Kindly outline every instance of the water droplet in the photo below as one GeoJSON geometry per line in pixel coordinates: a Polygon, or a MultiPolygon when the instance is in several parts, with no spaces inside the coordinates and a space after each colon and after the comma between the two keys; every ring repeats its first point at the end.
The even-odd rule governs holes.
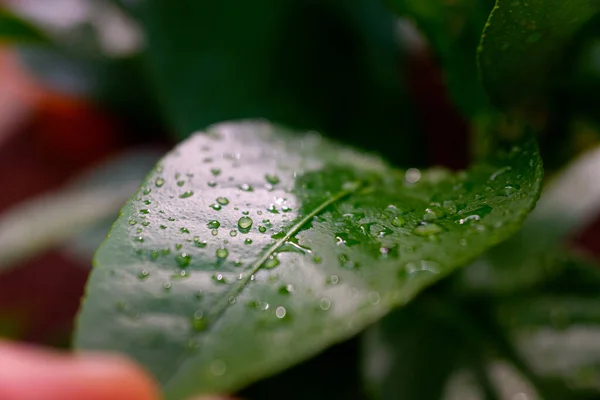
{"type": "Polygon", "coordinates": [[[349,256],[348,255],[343,253],[338,256],[338,260],[339,260],[341,266],[345,268],[355,268],[359,265],[352,260],[351,260],[349,256]]]}
{"type": "Polygon", "coordinates": [[[210,369],[212,374],[216,376],[221,376],[225,374],[226,370],[227,367],[225,362],[221,360],[216,360],[211,363],[210,369]]]}
{"type": "Polygon", "coordinates": [[[185,183],[185,181],[181,180],[180,179],[177,183],[177,186],[182,187],[185,183]]]}
{"type": "Polygon", "coordinates": [[[252,192],[254,190],[252,186],[248,184],[242,184],[238,186],[240,190],[247,192],[252,192]]]}
{"type": "Polygon", "coordinates": [[[439,226],[433,223],[422,223],[416,227],[413,232],[417,235],[420,236],[427,236],[434,235],[438,234],[442,232],[442,228],[439,226]]]}
{"type": "Polygon", "coordinates": [[[172,217],[170,217],[169,216],[168,221],[172,222],[176,221],[176,219],[172,217]]]}
{"type": "Polygon", "coordinates": [[[216,236],[218,235],[218,231],[217,229],[213,229],[211,232],[212,236],[216,236]]]}
{"type": "Polygon", "coordinates": [[[508,185],[503,188],[500,189],[498,193],[499,195],[507,197],[511,197],[518,193],[519,189],[520,189],[519,185],[508,185]]]}
{"type": "Polygon", "coordinates": [[[185,198],[188,198],[194,195],[194,192],[192,191],[187,191],[183,193],[178,197],[183,199],[185,198]]]}
{"type": "Polygon", "coordinates": [[[142,209],[139,211],[140,213],[145,215],[150,214],[150,211],[147,209],[142,209]]]}
{"type": "Polygon", "coordinates": [[[142,226],[146,227],[150,225],[150,222],[148,221],[144,221],[143,223],[142,221],[142,226]]]}
{"type": "Polygon", "coordinates": [[[253,243],[253,240],[248,238],[246,240],[245,238],[244,244],[249,245],[253,243]]]}
{"type": "Polygon", "coordinates": [[[250,229],[252,227],[253,221],[250,217],[244,216],[245,217],[241,217],[238,221],[238,226],[241,231],[245,233],[247,233],[250,229]]]}
{"type": "Polygon", "coordinates": [[[134,238],[135,240],[136,241],[142,243],[144,242],[144,238],[142,236],[138,236],[134,238]]]}
{"type": "Polygon", "coordinates": [[[176,244],[175,247],[178,251],[179,250],[182,248],[182,244],[176,244]]]}
{"type": "Polygon", "coordinates": [[[208,222],[207,227],[210,229],[218,229],[220,226],[220,222],[216,220],[212,220],[208,222]]]}
{"type": "Polygon", "coordinates": [[[512,169],[511,166],[506,166],[502,168],[493,173],[490,177],[490,180],[494,181],[498,176],[512,169]]]}
{"type": "Polygon", "coordinates": [[[164,185],[165,181],[163,178],[159,177],[157,178],[156,178],[155,182],[155,186],[160,188],[161,187],[164,185]]]}
{"type": "Polygon", "coordinates": [[[266,269],[270,269],[274,268],[280,264],[280,262],[276,256],[277,255],[272,255],[264,262],[262,266],[266,269]]]}
{"type": "Polygon", "coordinates": [[[138,277],[140,278],[138,279],[146,279],[149,275],[149,271],[145,269],[141,271],[138,277]]]}
{"type": "Polygon", "coordinates": [[[231,295],[228,299],[229,304],[233,305],[234,304],[235,304],[237,300],[236,297],[232,296],[231,295]]]}
{"type": "Polygon", "coordinates": [[[216,176],[220,175],[221,171],[221,169],[217,168],[213,168],[212,170],[211,168],[211,173],[215,176],[216,176]]]}
{"type": "Polygon", "coordinates": [[[128,221],[129,225],[136,225],[137,222],[134,220],[130,220],[128,221]]]}
{"type": "Polygon", "coordinates": [[[216,211],[220,211],[222,208],[223,207],[219,204],[214,203],[209,206],[216,211]]]}
{"type": "Polygon", "coordinates": [[[153,250],[151,253],[151,258],[154,260],[158,259],[159,255],[159,251],[157,250],[153,250]]]}
{"type": "Polygon", "coordinates": [[[217,182],[213,181],[208,181],[207,184],[209,187],[213,188],[217,186],[217,182]]]}
{"type": "Polygon", "coordinates": [[[476,221],[478,221],[482,218],[478,215],[474,214],[475,215],[470,215],[464,218],[458,220],[457,222],[462,225],[466,223],[476,221]]]}
{"type": "Polygon", "coordinates": [[[218,259],[224,259],[228,257],[229,253],[229,252],[226,248],[222,247],[216,250],[216,255],[218,259]]]}
{"type": "Polygon", "coordinates": [[[427,208],[423,217],[423,220],[428,221],[432,221],[436,220],[445,216],[445,213],[440,207],[436,206],[432,206],[428,208],[427,208]]]}
{"type": "Polygon", "coordinates": [[[421,178],[421,171],[415,168],[410,168],[406,171],[405,176],[405,180],[409,183],[414,183],[418,182],[421,178]]]}
{"type": "Polygon", "coordinates": [[[146,188],[143,190],[143,194],[145,195],[149,195],[151,193],[152,189],[150,188],[146,188]]]}
{"type": "Polygon", "coordinates": [[[189,265],[191,261],[191,257],[189,254],[185,253],[182,253],[176,256],[176,262],[180,268],[185,268],[189,265]]]}
{"type": "Polygon", "coordinates": [[[368,293],[367,298],[370,304],[375,305],[379,304],[381,299],[380,296],[381,295],[377,292],[373,291],[368,293]]]}
{"type": "Polygon", "coordinates": [[[265,233],[267,230],[268,229],[264,226],[259,226],[258,229],[260,233],[265,233]]]}
{"type": "Polygon", "coordinates": [[[227,205],[229,204],[229,200],[225,197],[219,197],[215,200],[221,205],[227,205]]]}
{"type": "Polygon", "coordinates": [[[165,282],[163,285],[163,287],[165,291],[169,291],[170,290],[172,286],[171,282],[165,282]]]}
{"type": "Polygon", "coordinates": [[[276,185],[279,183],[280,183],[280,179],[277,175],[273,174],[266,174],[265,177],[266,180],[269,184],[276,185]]]}
{"type": "Polygon", "coordinates": [[[198,311],[195,311],[191,320],[191,324],[192,328],[194,331],[199,332],[206,330],[208,326],[207,320],[203,318],[204,316],[202,311],[200,310],[196,310],[198,311]]]}
{"type": "Polygon", "coordinates": [[[225,277],[221,274],[214,274],[212,277],[213,281],[216,283],[222,284],[226,284],[227,282],[225,277]]]}
{"type": "Polygon", "coordinates": [[[277,308],[275,311],[276,317],[280,319],[282,319],[286,316],[287,312],[287,310],[282,306],[278,307],[277,308]]]}
{"type": "Polygon", "coordinates": [[[392,219],[391,224],[396,227],[403,227],[406,223],[405,219],[404,218],[400,216],[397,216],[392,219]]]}
{"type": "Polygon", "coordinates": [[[237,236],[238,232],[235,230],[231,230],[229,233],[231,237],[233,237],[237,236]]]}
{"type": "Polygon", "coordinates": [[[320,264],[322,261],[322,257],[320,256],[314,256],[313,258],[313,262],[317,264],[320,264]]]}
{"type": "Polygon", "coordinates": [[[329,298],[325,297],[323,297],[320,301],[320,308],[325,311],[329,310],[331,306],[331,301],[329,298]]]}
{"type": "Polygon", "coordinates": [[[185,227],[181,227],[180,230],[181,233],[189,234],[191,232],[185,227]]]}
{"type": "Polygon", "coordinates": [[[339,277],[336,275],[330,275],[326,280],[326,284],[335,284],[339,283],[339,277]]]}
{"type": "Polygon", "coordinates": [[[288,295],[294,291],[293,285],[289,284],[279,288],[279,293],[283,295],[288,295]]]}
{"type": "Polygon", "coordinates": [[[203,248],[207,246],[207,242],[205,241],[201,241],[200,237],[196,236],[193,238],[194,244],[195,242],[196,247],[201,248],[203,248]]]}
{"type": "Polygon", "coordinates": [[[267,212],[268,211],[271,213],[275,214],[279,214],[279,212],[274,204],[272,204],[267,208],[267,212]]]}

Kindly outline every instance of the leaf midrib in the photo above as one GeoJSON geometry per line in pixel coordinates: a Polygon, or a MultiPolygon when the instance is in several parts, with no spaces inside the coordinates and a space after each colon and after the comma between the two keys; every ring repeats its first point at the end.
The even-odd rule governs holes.
{"type": "MultiPolygon", "coordinates": [[[[212,313],[207,317],[208,329],[199,334],[205,335],[209,333],[218,320],[226,311],[230,305],[229,298],[238,296],[251,280],[252,276],[256,274],[263,266],[266,261],[277,252],[276,251],[297,233],[313,218],[321,213],[328,207],[348,196],[355,193],[364,186],[364,182],[356,182],[351,188],[343,190],[323,202],[313,210],[300,219],[297,223],[293,225],[285,235],[270,246],[263,256],[253,263],[251,268],[243,279],[237,283],[234,287],[221,297],[214,308],[212,313]]],[[[176,376],[183,364],[181,361],[185,356],[184,351],[177,357],[176,368],[172,369],[170,374],[164,381],[163,387],[166,387],[171,379],[176,376]]],[[[164,380],[159,377],[159,383],[164,380]]]]}

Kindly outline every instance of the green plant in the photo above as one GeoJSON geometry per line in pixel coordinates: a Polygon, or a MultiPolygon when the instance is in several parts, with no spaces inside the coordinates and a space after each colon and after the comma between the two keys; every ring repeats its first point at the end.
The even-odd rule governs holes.
{"type": "Polygon", "coordinates": [[[591,261],[567,248],[566,237],[589,222],[600,196],[587,171],[596,167],[597,151],[561,170],[576,151],[563,152],[578,134],[575,123],[585,118],[596,130],[588,101],[584,111],[558,112],[564,92],[579,99],[589,94],[571,81],[595,82],[600,74],[597,46],[591,46],[595,33],[590,27],[600,13],[600,1],[499,0],[495,3],[477,1],[391,0],[388,5],[366,0],[217,2],[151,0],[118,4],[139,23],[148,44],[131,59],[163,120],[181,143],[158,163],[126,204],[95,257],[73,342],[76,349],[115,350],[133,357],[156,375],[168,399],[183,399],[195,394],[240,392],[249,398],[441,399],[460,371],[473,375],[480,398],[503,399],[503,384],[493,372],[501,359],[527,381],[526,389],[544,399],[591,399],[599,396],[600,358],[579,358],[565,369],[539,352],[524,352],[548,331],[564,333],[568,328],[598,327],[600,271],[591,261]],[[448,94],[471,130],[473,163],[461,173],[429,166],[406,82],[401,81],[396,48],[393,11],[423,31],[448,83],[448,94]],[[570,65],[567,56],[576,50],[594,53],[590,68],[570,65]],[[538,138],[551,175],[536,209],[544,178],[538,138]],[[305,382],[330,382],[329,388],[302,387],[305,382]],[[299,15],[311,23],[290,25],[299,15]]]}

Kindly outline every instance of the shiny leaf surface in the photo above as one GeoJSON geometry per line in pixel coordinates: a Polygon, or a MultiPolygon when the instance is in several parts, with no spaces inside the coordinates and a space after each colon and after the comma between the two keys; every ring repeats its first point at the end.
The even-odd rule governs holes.
{"type": "Polygon", "coordinates": [[[480,50],[480,64],[484,84],[493,102],[501,108],[536,114],[545,111],[550,95],[556,88],[555,74],[559,73],[567,49],[576,35],[600,10],[600,2],[595,0],[529,0],[525,1],[505,0],[498,0],[483,34],[480,50]]]}
{"type": "Polygon", "coordinates": [[[316,134],[298,135],[263,122],[222,123],[183,142],[159,163],[125,207],[98,253],[79,319],[75,342],[77,348],[117,350],[132,356],[156,374],[169,399],[181,399],[196,393],[230,392],[290,366],[358,332],[387,313],[393,307],[404,304],[424,288],[515,232],[538,198],[543,167],[532,138],[497,154],[496,158],[462,173],[393,169],[379,159],[329,141],[316,134]]]}

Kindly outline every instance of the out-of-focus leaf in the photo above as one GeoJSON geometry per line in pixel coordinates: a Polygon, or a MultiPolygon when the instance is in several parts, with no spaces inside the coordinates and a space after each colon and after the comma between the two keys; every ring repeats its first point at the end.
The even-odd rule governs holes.
{"type": "Polygon", "coordinates": [[[98,252],[79,319],[76,341],[77,348],[114,350],[129,354],[156,375],[168,398],[178,399],[198,393],[229,392],[288,367],[356,333],[395,307],[408,302],[417,292],[512,234],[536,201],[541,180],[541,163],[533,138],[524,139],[522,143],[465,172],[395,170],[376,157],[369,156],[314,135],[301,136],[265,123],[224,123],[189,138],[161,161],[126,207],[98,252]]]}
{"type": "Polygon", "coordinates": [[[454,100],[465,116],[474,117],[489,107],[485,93],[479,79],[477,67],[477,50],[482,32],[494,4],[494,0],[459,0],[451,1],[429,0],[391,0],[393,7],[400,14],[415,21],[416,25],[425,35],[442,66],[446,84],[454,100]]]}
{"type": "Polygon", "coordinates": [[[367,0],[261,0],[250,2],[230,1],[157,0],[137,2],[123,2],[133,15],[137,16],[147,35],[148,45],[145,55],[161,105],[161,110],[179,138],[185,138],[193,131],[221,121],[249,118],[265,118],[297,129],[318,130],[363,148],[380,152],[393,162],[405,166],[423,166],[427,162],[418,150],[419,136],[414,132],[412,107],[403,87],[401,51],[396,40],[395,17],[381,2],[367,0]]]}
{"type": "Polygon", "coordinates": [[[564,56],[574,37],[600,10],[600,2],[593,0],[498,0],[483,34],[480,51],[480,64],[484,85],[494,104],[501,108],[513,111],[520,115],[528,114],[534,120],[545,113],[560,80],[556,76],[564,61],[564,56]]]}
{"type": "Polygon", "coordinates": [[[0,44],[4,43],[15,44],[47,44],[51,42],[44,33],[35,26],[13,14],[0,6],[0,44]]]}
{"type": "Polygon", "coordinates": [[[425,293],[407,307],[393,312],[363,334],[363,377],[373,399],[434,400],[441,399],[447,381],[454,371],[464,364],[474,347],[479,352],[481,343],[473,342],[465,331],[470,327],[461,325],[461,321],[451,320],[456,310],[449,311],[451,305],[425,293]]]}
{"type": "MultiPolygon", "coordinates": [[[[19,204],[0,215],[0,272],[18,265],[17,261],[32,257],[55,246],[63,244],[66,240],[116,215],[123,202],[135,191],[145,174],[146,170],[154,164],[158,157],[155,151],[145,151],[138,153],[128,153],[122,158],[116,158],[82,174],[65,187],[19,204]]],[[[79,239],[75,239],[71,246],[80,246],[79,239]]]]}

